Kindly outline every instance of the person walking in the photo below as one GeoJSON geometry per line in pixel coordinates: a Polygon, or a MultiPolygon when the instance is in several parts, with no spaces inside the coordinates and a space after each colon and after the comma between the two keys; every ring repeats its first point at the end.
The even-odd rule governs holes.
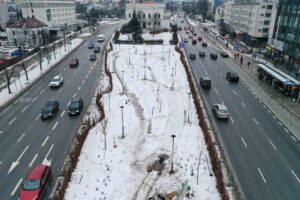
{"type": "Polygon", "coordinates": [[[240,62],[241,66],[243,63],[243,57],[241,55],[240,62]]]}

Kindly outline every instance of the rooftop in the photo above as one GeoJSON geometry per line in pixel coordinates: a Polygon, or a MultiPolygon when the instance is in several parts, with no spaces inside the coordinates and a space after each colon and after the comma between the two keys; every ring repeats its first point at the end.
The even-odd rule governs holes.
{"type": "Polygon", "coordinates": [[[24,18],[16,22],[11,23],[7,24],[7,28],[34,28],[47,27],[47,25],[35,18],[33,17],[31,18],[27,17],[29,18],[24,18]]]}

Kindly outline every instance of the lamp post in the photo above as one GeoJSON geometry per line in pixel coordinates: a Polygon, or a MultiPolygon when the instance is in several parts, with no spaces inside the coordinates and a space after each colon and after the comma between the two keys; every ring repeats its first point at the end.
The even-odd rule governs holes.
{"type": "Polygon", "coordinates": [[[172,84],[171,89],[174,90],[174,76],[175,76],[174,72],[174,68],[172,68],[172,84]]]}
{"type": "Polygon", "coordinates": [[[171,135],[172,139],[172,156],[171,160],[172,158],[171,163],[171,167],[170,174],[174,174],[175,173],[173,164],[174,158],[174,140],[176,136],[176,135],[173,134],[171,135]]]}
{"type": "Polygon", "coordinates": [[[144,80],[146,80],[146,50],[144,50],[144,80]]]}
{"type": "Polygon", "coordinates": [[[124,131],[124,127],[123,114],[123,110],[124,106],[120,106],[121,110],[122,126],[122,137],[120,138],[124,139],[125,138],[124,131]]]}
{"type": "Polygon", "coordinates": [[[191,93],[189,91],[188,96],[188,118],[187,122],[190,122],[190,115],[189,117],[190,113],[190,97],[191,93]]]}
{"type": "Polygon", "coordinates": [[[124,95],[124,71],[122,69],[122,84],[121,82],[122,86],[122,95],[124,95]]]}

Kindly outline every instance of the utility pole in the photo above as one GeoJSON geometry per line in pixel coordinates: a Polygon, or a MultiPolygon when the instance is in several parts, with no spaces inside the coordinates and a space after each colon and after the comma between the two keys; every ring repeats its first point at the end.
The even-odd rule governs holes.
{"type": "Polygon", "coordinates": [[[144,50],[144,80],[146,80],[146,50],[144,50]]]}
{"type": "Polygon", "coordinates": [[[172,139],[172,156],[171,160],[172,158],[171,163],[171,169],[169,173],[172,174],[174,174],[175,173],[173,164],[174,158],[174,140],[176,136],[176,135],[173,134],[171,135],[172,139]]]}
{"type": "Polygon", "coordinates": [[[191,93],[189,91],[188,96],[188,118],[187,122],[190,122],[190,97],[191,93]]]}
{"type": "Polygon", "coordinates": [[[122,69],[122,84],[121,82],[122,86],[122,95],[124,95],[124,71],[122,69]]]}
{"type": "Polygon", "coordinates": [[[174,68],[172,68],[172,83],[171,90],[174,90],[174,76],[175,76],[174,72],[174,68]]]}
{"type": "Polygon", "coordinates": [[[124,131],[124,127],[123,114],[123,110],[124,106],[120,106],[121,110],[122,126],[122,137],[120,138],[124,139],[125,138],[124,131]]]}

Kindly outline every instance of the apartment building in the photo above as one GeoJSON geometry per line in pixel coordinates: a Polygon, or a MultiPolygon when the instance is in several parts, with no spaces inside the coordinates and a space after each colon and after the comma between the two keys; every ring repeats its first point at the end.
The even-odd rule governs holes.
{"type": "Polygon", "coordinates": [[[132,17],[133,11],[135,10],[136,15],[138,18],[143,29],[148,29],[161,28],[162,24],[162,21],[164,17],[164,5],[159,3],[153,2],[145,2],[143,3],[132,3],[126,4],[126,17],[129,21],[132,17]]]}
{"type": "Polygon", "coordinates": [[[33,16],[49,26],[49,31],[53,33],[56,32],[60,34],[64,31],[70,31],[75,30],[76,26],[75,5],[75,0],[18,0],[17,2],[22,10],[23,16],[24,18],[33,16]]]}
{"type": "Polygon", "coordinates": [[[224,3],[224,8],[225,12],[224,21],[226,25],[231,31],[235,31],[240,37],[243,42],[247,45],[253,47],[257,47],[261,45],[265,45],[268,41],[268,37],[272,34],[275,20],[276,12],[277,0],[237,0],[224,3]]]}

